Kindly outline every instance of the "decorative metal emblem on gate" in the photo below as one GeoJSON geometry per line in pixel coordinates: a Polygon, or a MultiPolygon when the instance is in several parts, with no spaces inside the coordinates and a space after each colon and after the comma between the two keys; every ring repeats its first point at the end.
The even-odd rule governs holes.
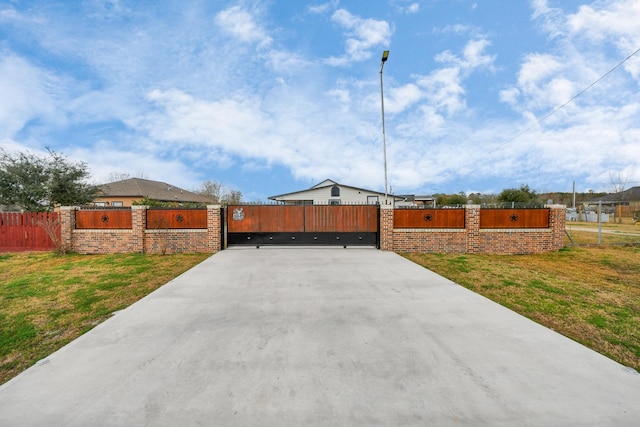
{"type": "Polygon", "coordinates": [[[513,222],[519,221],[518,220],[518,216],[517,214],[513,214],[510,216],[510,220],[513,222]]]}
{"type": "Polygon", "coordinates": [[[176,217],[176,221],[180,223],[181,222],[183,222],[184,218],[185,217],[181,214],[177,214],[176,217]]]}
{"type": "Polygon", "coordinates": [[[240,221],[244,219],[245,217],[243,210],[243,208],[234,208],[233,215],[233,220],[240,221]]]}
{"type": "Polygon", "coordinates": [[[425,218],[424,216],[425,221],[429,222],[432,221],[433,218],[431,214],[427,214],[426,216],[425,214],[425,218]]]}
{"type": "Polygon", "coordinates": [[[107,223],[109,220],[109,216],[105,214],[101,217],[101,221],[104,223],[107,223]]]}

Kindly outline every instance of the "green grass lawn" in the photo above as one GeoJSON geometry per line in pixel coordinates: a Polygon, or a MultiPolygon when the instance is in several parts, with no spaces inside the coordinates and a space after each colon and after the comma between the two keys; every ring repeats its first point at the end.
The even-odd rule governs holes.
{"type": "Polygon", "coordinates": [[[207,258],[210,254],[188,255],[154,255],[132,254],[106,255],[57,255],[53,253],[0,253],[0,385],[22,371],[92,328],[112,315],[115,311],[123,309],[207,258]]]}
{"type": "MultiPolygon", "coordinates": [[[[487,255],[403,254],[409,259],[449,279],[593,349],[625,365],[640,371],[640,245],[614,245],[567,247],[559,252],[536,255],[497,256],[487,255]]],[[[592,239],[591,235],[579,235],[579,239],[592,239]]]]}
{"type": "MultiPolygon", "coordinates": [[[[623,236],[607,236],[608,245],[594,245],[594,233],[571,232],[575,242],[584,242],[585,246],[568,246],[559,252],[537,255],[498,256],[490,255],[404,254],[407,258],[503,305],[598,351],[627,366],[640,370],[640,246],[623,236]]],[[[111,316],[115,311],[123,309],[205,259],[210,255],[150,255],[134,254],[112,255],[56,255],[52,253],[0,253],[0,383],[3,383],[111,316]]]]}

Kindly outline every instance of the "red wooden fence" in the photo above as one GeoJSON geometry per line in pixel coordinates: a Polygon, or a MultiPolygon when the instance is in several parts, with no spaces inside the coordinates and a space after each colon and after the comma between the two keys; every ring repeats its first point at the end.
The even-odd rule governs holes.
{"type": "Polygon", "coordinates": [[[461,229],[465,228],[465,209],[396,209],[394,213],[394,228],[408,228],[412,229],[431,228],[461,229]]]}
{"type": "Polygon", "coordinates": [[[549,228],[549,220],[550,210],[547,208],[542,208],[538,209],[482,209],[480,215],[480,229],[486,229],[517,228],[549,228]]]}
{"type": "Polygon", "coordinates": [[[58,217],[56,213],[25,213],[5,212],[0,214],[0,251],[31,251],[50,250],[55,249],[55,244],[44,229],[46,223],[53,228],[57,234],[59,239],[60,233],[60,229],[58,221],[58,217]]]}
{"type": "Polygon", "coordinates": [[[75,212],[76,229],[132,229],[132,217],[130,209],[114,210],[116,209],[108,209],[104,210],[79,210],[75,212]]]}
{"type": "Polygon", "coordinates": [[[372,205],[230,205],[228,213],[228,233],[256,232],[378,232],[378,206],[372,205]]]}
{"type": "Polygon", "coordinates": [[[260,232],[304,232],[305,223],[304,218],[305,206],[263,205],[234,205],[228,207],[228,232],[233,233],[260,232]]]}
{"type": "Polygon", "coordinates": [[[207,209],[149,209],[147,212],[147,229],[207,229],[207,209]]]}
{"type": "Polygon", "coordinates": [[[305,206],[305,231],[310,232],[378,232],[378,207],[375,205],[315,205],[313,206],[305,206]]]}

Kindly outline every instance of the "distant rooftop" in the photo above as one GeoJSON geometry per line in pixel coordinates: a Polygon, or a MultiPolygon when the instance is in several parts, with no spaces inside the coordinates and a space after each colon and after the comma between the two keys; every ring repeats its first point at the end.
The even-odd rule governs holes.
{"type": "Polygon", "coordinates": [[[212,202],[209,198],[180,188],[164,182],[155,181],[138,178],[130,178],[125,180],[99,185],[98,197],[134,197],[147,198],[166,202],[177,201],[181,202],[208,203],[212,202]]]}
{"type": "Polygon", "coordinates": [[[601,202],[605,204],[609,204],[625,202],[636,202],[640,201],[640,186],[635,186],[624,191],[610,194],[590,200],[589,203],[596,203],[601,202]]]}

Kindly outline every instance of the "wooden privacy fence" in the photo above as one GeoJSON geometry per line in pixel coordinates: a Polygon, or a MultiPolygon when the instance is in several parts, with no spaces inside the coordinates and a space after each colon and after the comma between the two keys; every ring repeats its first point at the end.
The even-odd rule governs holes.
{"type": "Polygon", "coordinates": [[[149,209],[147,212],[147,229],[207,229],[207,210],[203,209],[149,209]]]}
{"type": "MultiPolygon", "coordinates": [[[[147,229],[207,229],[207,213],[206,209],[148,209],[146,212],[147,229]]],[[[75,229],[131,229],[133,225],[132,222],[132,214],[130,209],[89,209],[75,211],[75,229]]]]}
{"type": "Polygon", "coordinates": [[[377,205],[303,205],[296,206],[288,205],[231,205],[228,209],[228,233],[270,232],[378,232],[378,226],[377,205]]]}
{"type": "Polygon", "coordinates": [[[45,229],[46,227],[54,232],[60,237],[60,229],[58,221],[58,215],[55,213],[9,213],[5,212],[0,214],[0,250],[7,251],[15,251],[48,250],[55,249],[55,244],[45,229]]]}
{"type": "Polygon", "coordinates": [[[481,210],[480,219],[480,229],[525,228],[548,228],[550,211],[548,208],[530,209],[488,209],[486,208],[481,210]]]}
{"type": "Polygon", "coordinates": [[[77,210],[75,213],[75,229],[132,229],[132,217],[130,209],[113,209],[95,210],[77,210]]]}
{"type": "Polygon", "coordinates": [[[460,208],[454,209],[397,209],[394,214],[394,228],[402,229],[437,228],[442,228],[461,229],[465,228],[465,209],[460,208]]]}
{"type": "Polygon", "coordinates": [[[379,207],[375,205],[229,205],[227,209],[227,225],[226,242],[230,245],[320,245],[377,245],[379,232],[379,207]]]}

